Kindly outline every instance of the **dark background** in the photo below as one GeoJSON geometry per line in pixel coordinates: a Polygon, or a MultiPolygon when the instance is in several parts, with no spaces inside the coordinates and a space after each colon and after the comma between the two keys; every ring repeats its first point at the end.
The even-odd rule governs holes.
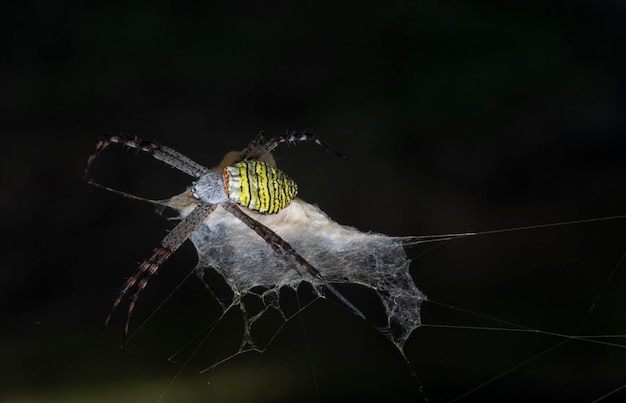
{"type": "MultiPolygon", "coordinates": [[[[273,135],[292,129],[309,129],[352,159],[348,164],[313,146],[281,147],[276,156],[280,167],[299,182],[301,198],[317,204],[338,222],[394,236],[492,230],[625,214],[626,186],[624,165],[626,86],[623,52],[626,33],[626,8],[618,1],[525,2],[516,5],[475,1],[240,3],[213,5],[201,3],[76,3],[72,2],[2,2],[0,76],[2,256],[0,290],[0,401],[156,401],[179,369],[166,359],[217,316],[205,291],[196,279],[187,280],[131,342],[127,352],[121,352],[122,314],[115,318],[101,344],[96,339],[114,292],[172,226],[143,205],[94,188],[80,181],[84,164],[100,134],[121,133],[160,141],[211,167],[227,150],[241,149],[260,128],[273,135]]],[[[417,329],[406,345],[405,354],[422,383],[416,381],[395,348],[370,325],[332,304],[318,302],[286,326],[265,354],[242,355],[204,374],[184,369],[162,401],[344,401],[349,398],[378,401],[450,401],[563,340],[544,334],[425,327],[417,329]]],[[[431,299],[543,331],[573,334],[598,296],[613,269],[617,269],[580,334],[625,335],[624,270],[618,263],[626,248],[623,219],[480,236],[449,242],[429,251],[427,246],[409,249],[415,282],[431,299]]],[[[592,401],[626,383],[626,350],[573,340],[468,395],[465,400],[546,400],[592,401]]],[[[98,181],[142,196],[164,198],[184,190],[190,179],[148,158],[116,149],[103,156],[93,170],[98,181]]],[[[195,264],[195,252],[187,244],[161,269],[140,300],[132,326],[147,318],[195,264]]],[[[427,324],[513,327],[426,303],[422,317],[427,324]]],[[[358,306],[362,292],[346,287],[358,306]]],[[[625,398],[623,390],[611,397],[617,402],[625,398]]],[[[237,324],[225,323],[235,338],[237,324]]]]}

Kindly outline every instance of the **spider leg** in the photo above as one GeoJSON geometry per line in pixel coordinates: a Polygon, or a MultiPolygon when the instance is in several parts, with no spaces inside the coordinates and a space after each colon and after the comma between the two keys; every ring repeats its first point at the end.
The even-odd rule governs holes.
{"type": "Polygon", "coordinates": [[[145,198],[128,193],[115,189],[102,185],[96,182],[89,178],[87,181],[88,184],[119,195],[127,198],[149,204],[154,207],[156,212],[160,215],[164,215],[163,213],[167,207],[169,207],[168,200],[154,200],[145,198]]]}
{"type": "Polygon", "coordinates": [[[96,148],[93,153],[89,156],[86,168],[85,167],[84,178],[86,181],[88,177],[88,171],[91,164],[99,154],[102,151],[111,143],[116,143],[150,153],[155,158],[189,175],[197,178],[210,171],[209,169],[185,156],[177,151],[152,141],[147,141],[120,135],[110,135],[104,137],[97,143],[96,148]]]}
{"type": "Polygon", "coordinates": [[[222,207],[239,219],[250,228],[263,238],[276,253],[286,259],[291,259],[297,264],[303,267],[315,278],[319,281],[346,306],[358,316],[365,320],[365,315],[334,287],[324,278],[320,272],[294,249],[291,245],[272,230],[244,213],[236,204],[231,202],[222,204],[222,207]]]}
{"type": "Polygon", "coordinates": [[[168,258],[174,252],[182,245],[211,212],[215,209],[215,205],[203,203],[195,207],[190,214],[185,217],[161,242],[159,246],[155,248],[151,257],[144,261],[133,275],[127,280],[113,303],[112,307],[104,322],[100,338],[103,335],[116,308],[127,293],[136,285],[136,287],[130,298],[124,329],[124,348],[126,347],[130,320],[137,300],[140,293],[146,286],[149,279],[168,258]]]}
{"type": "Polygon", "coordinates": [[[242,150],[239,156],[239,160],[235,162],[246,160],[250,158],[257,149],[258,149],[261,144],[265,142],[264,131],[260,130],[257,134],[255,138],[248,144],[244,150],[242,150]]]}
{"type": "MultiPolygon", "coordinates": [[[[308,132],[292,132],[272,138],[262,145],[257,145],[257,147],[251,155],[247,158],[241,158],[244,159],[258,159],[263,155],[273,150],[281,143],[291,143],[311,141],[315,143],[327,151],[343,159],[348,160],[347,156],[335,151],[319,139],[318,135],[308,132]]],[[[258,140],[256,139],[251,144],[258,140]]]]}

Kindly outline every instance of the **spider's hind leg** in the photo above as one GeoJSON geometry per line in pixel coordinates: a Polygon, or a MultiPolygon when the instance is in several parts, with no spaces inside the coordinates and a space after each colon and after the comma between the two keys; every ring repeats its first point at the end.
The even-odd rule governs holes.
{"type": "Polygon", "coordinates": [[[251,159],[254,159],[250,157],[257,151],[257,150],[261,144],[265,142],[264,131],[260,130],[255,137],[246,147],[239,155],[239,160],[235,162],[251,159]]]}
{"type": "Polygon", "coordinates": [[[296,271],[299,267],[303,267],[309,274],[318,281],[347,307],[355,314],[363,319],[366,319],[365,315],[341,293],[324,278],[320,271],[311,264],[301,255],[286,241],[270,228],[255,220],[246,214],[233,202],[222,204],[223,208],[236,217],[265,240],[269,247],[273,249],[277,254],[293,264],[296,271]]]}
{"type": "MultiPolygon", "coordinates": [[[[267,141],[261,145],[255,144],[259,138],[259,134],[250,145],[254,144],[258,147],[250,154],[248,158],[241,158],[244,159],[258,159],[265,154],[270,152],[276,148],[280,143],[292,143],[312,141],[328,152],[332,153],[343,159],[348,160],[346,156],[332,149],[326,144],[315,134],[308,132],[293,132],[278,136],[277,136],[267,141]]],[[[248,146],[247,149],[243,151],[248,151],[248,146]]]]}
{"type": "Polygon", "coordinates": [[[258,153],[258,151],[266,142],[264,133],[261,129],[257,134],[255,138],[240,152],[232,151],[226,154],[218,166],[219,169],[223,169],[227,166],[235,164],[242,161],[254,159],[262,161],[275,167],[276,165],[272,154],[268,152],[258,153]]]}

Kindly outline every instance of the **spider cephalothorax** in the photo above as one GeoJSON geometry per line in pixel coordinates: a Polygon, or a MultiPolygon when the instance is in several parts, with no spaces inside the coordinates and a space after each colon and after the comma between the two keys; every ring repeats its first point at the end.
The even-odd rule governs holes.
{"type": "Polygon", "coordinates": [[[154,142],[119,135],[107,136],[98,142],[95,150],[88,159],[85,176],[87,180],[89,167],[98,154],[111,143],[117,143],[150,153],[155,158],[196,178],[192,185],[190,194],[197,202],[195,206],[161,242],[154,250],[152,256],[143,262],[132,276],[128,278],[115,300],[105,321],[103,331],[108,324],[113,312],[127,293],[134,288],[129,304],[124,331],[125,344],[128,333],[129,321],[140,292],[146,287],[148,280],[158,269],[160,265],[190,237],[218,205],[236,217],[265,240],[272,250],[292,264],[295,268],[302,267],[357,315],[364,319],[364,315],[321,275],[320,271],[311,264],[288,243],[273,231],[244,212],[241,207],[265,214],[275,214],[289,205],[297,193],[297,184],[283,172],[262,160],[271,151],[282,142],[290,143],[306,141],[312,141],[329,151],[344,157],[333,151],[312,133],[292,133],[276,137],[265,142],[262,131],[239,155],[215,168],[209,169],[172,149],[154,142]]]}

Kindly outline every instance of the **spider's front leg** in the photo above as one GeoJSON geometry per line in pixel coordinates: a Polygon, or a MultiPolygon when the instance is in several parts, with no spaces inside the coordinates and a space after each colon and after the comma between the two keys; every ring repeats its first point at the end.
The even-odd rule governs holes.
{"type": "Polygon", "coordinates": [[[177,151],[153,141],[148,141],[137,138],[133,138],[121,135],[110,135],[104,137],[98,141],[96,148],[89,157],[84,174],[84,180],[88,180],[88,171],[92,163],[100,153],[112,143],[116,143],[149,153],[155,158],[189,175],[197,178],[207,173],[209,169],[185,156],[177,151]]]}
{"type": "Polygon", "coordinates": [[[221,205],[222,207],[232,214],[263,238],[276,253],[290,261],[305,268],[309,273],[312,276],[322,283],[324,287],[337,297],[340,301],[358,316],[365,320],[365,315],[342,294],[323,277],[319,270],[312,265],[294,249],[291,245],[272,230],[244,213],[235,203],[228,202],[221,205]]]}
{"type": "Polygon", "coordinates": [[[130,298],[124,329],[124,341],[123,345],[125,349],[127,343],[130,319],[134,310],[135,305],[140,293],[146,286],[149,279],[168,258],[174,252],[182,245],[211,212],[215,209],[216,205],[201,203],[188,215],[164,238],[159,246],[154,249],[152,256],[143,262],[132,276],[130,276],[115,299],[111,309],[105,320],[101,333],[101,338],[109,323],[113,313],[126,294],[136,285],[135,289],[130,298]]]}

